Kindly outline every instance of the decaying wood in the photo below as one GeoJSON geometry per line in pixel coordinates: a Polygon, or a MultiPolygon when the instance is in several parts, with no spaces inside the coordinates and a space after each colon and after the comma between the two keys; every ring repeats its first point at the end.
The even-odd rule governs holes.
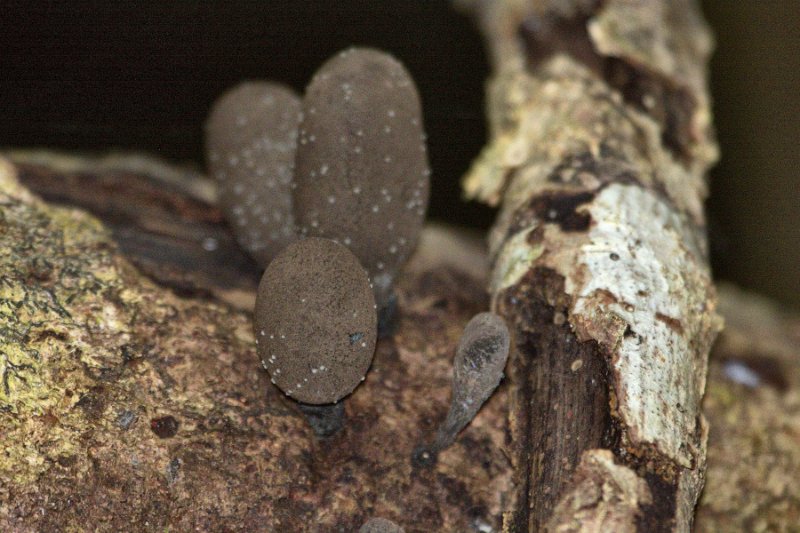
{"type": "Polygon", "coordinates": [[[491,276],[480,247],[439,228],[427,228],[418,252],[400,280],[400,324],[394,337],[380,341],[371,373],[346,404],[349,420],[344,432],[323,443],[317,440],[295,406],[271,387],[255,356],[250,315],[258,268],[238,250],[213,204],[213,190],[202,176],[158,165],[149,157],[104,160],[15,153],[16,166],[0,162],[0,531],[96,530],[353,531],[371,515],[390,518],[410,531],[595,531],[687,531],[708,469],[695,524],[697,531],[792,531],[800,521],[800,495],[795,475],[800,466],[800,318],[783,316],[765,301],[723,287],[719,308],[729,323],[712,355],[704,406],[711,432],[698,408],[705,385],[708,350],[721,324],[707,266],[702,200],[706,193],[703,173],[715,157],[704,74],[711,39],[692,1],[458,0],[476,14],[485,30],[495,67],[489,98],[492,141],[464,183],[469,195],[503,207],[490,239],[491,276]],[[412,467],[411,450],[432,435],[447,409],[452,354],[464,323],[489,304],[482,289],[488,278],[494,308],[507,318],[516,338],[508,380],[432,470],[412,467]],[[29,193],[27,187],[51,202],[85,208],[55,207],[29,193]]]}
{"type": "Polygon", "coordinates": [[[490,238],[492,306],[513,326],[516,348],[510,363],[510,421],[516,490],[504,521],[506,531],[687,531],[704,479],[707,428],[700,411],[710,346],[721,326],[708,264],[702,203],[707,191],[703,173],[715,159],[705,75],[711,40],[694,0],[461,1],[475,12],[486,35],[495,68],[488,95],[492,140],[465,180],[467,195],[502,207],[490,238]]]}
{"type": "MultiPolygon", "coordinates": [[[[504,394],[494,396],[452,447],[442,453],[435,468],[414,469],[411,459],[415,446],[430,439],[448,407],[452,357],[462,329],[472,315],[487,308],[482,249],[435,227],[427,230],[398,287],[399,321],[394,335],[381,341],[366,381],[345,401],[348,420],[342,432],[324,442],[317,440],[296,406],[270,384],[256,357],[251,318],[245,298],[232,298],[241,308],[224,302],[225,286],[241,265],[235,261],[219,280],[213,276],[225,263],[234,239],[219,222],[219,211],[181,187],[163,187],[159,169],[101,168],[85,164],[70,168],[58,157],[43,164],[0,162],[0,441],[0,531],[16,531],[355,531],[372,515],[392,519],[410,532],[498,530],[512,469],[503,452],[506,425],[504,394]],[[53,199],[85,205],[110,226],[74,207],[55,207],[38,199],[19,183],[19,179],[53,199]],[[203,246],[209,236],[219,240],[216,247],[203,246]]],[[[237,283],[242,293],[259,274],[250,270],[237,283]]]]}
{"type": "MultiPolygon", "coordinates": [[[[499,531],[502,513],[515,493],[507,453],[506,383],[431,471],[414,471],[407,455],[420,436],[430,438],[447,409],[450,360],[461,329],[473,311],[487,306],[481,284],[487,273],[481,246],[441,228],[428,228],[403,283],[399,335],[380,344],[374,369],[347,407],[350,423],[344,435],[326,443],[317,442],[293,405],[269,387],[254,354],[249,313],[255,284],[235,297],[224,290],[229,276],[213,277],[232,240],[223,226],[201,224],[219,213],[205,201],[205,180],[186,175],[164,188],[164,178],[176,174],[175,168],[134,165],[129,157],[108,167],[90,158],[16,156],[16,173],[4,164],[0,175],[3,265],[0,306],[0,431],[4,453],[0,458],[0,531],[162,530],[235,530],[352,531],[366,516],[389,516],[410,531],[499,531]],[[107,230],[80,210],[48,207],[8,177],[15,173],[39,193],[67,204],[81,204],[105,222],[107,230]],[[185,239],[189,227],[217,228],[222,239],[215,253],[203,246],[204,231],[185,239]],[[132,217],[127,227],[102,205],[113,201],[125,214],[149,206],[151,217],[132,217]],[[154,268],[153,253],[124,242],[136,234],[136,242],[157,245],[164,268],[154,268]],[[198,264],[174,261],[190,252],[198,264]],[[166,239],[177,239],[183,246],[162,246],[166,239]],[[148,270],[145,277],[128,260],[148,270]],[[157,202],[169,190],[172,201],[157,202]],[[86,190],[97,191],[90,202],[86,190]]],[[[793,531],[800,518],[800,495],[794,475],[800,467],[800,317],[783,315],[767,302],[723,286],[719,303],[728,325],[713,350],[704,408],[710,424],[707,479],[695,526],[698,531],[793,531]]],[[[648,481],[608,449],[586,450],[547,523],[556,531],[636,531],[641,507],[656,504],[648,481]]]]}
{"type": "Polygon", "coordinates": [[[698,506],[695,526],[698,533],[713,533],[725,531],[794,532],[800,530],[800,396],[800,314],[789,314],[764,298],[724,285],[720,288],[719,309],[725,318],[726,325],[711,354],[707,391],[703,405],[704,414],[709,419],[708,464],[706,484],[698,506]]]}

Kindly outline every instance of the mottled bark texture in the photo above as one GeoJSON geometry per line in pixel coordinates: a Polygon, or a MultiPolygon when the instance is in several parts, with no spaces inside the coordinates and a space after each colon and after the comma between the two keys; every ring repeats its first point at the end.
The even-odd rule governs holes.
{"type": "Polygon", "coordinates": [[[512,469],[503,452],[506,424],[504,394],[494,396],[433,469],[417,470],[411,466],[411,453],[420,440],[432,435],[448,408],[453,353],[468,318],[487,307],[481,252],[437,229],[427,229],[397,286],[399,316],[395,335],[379,341],[368,379],[346,400],[347,424],[333,437],[319,442],[295,403],[271,385],[256,356],[251,313],[259,267],[242,259],[216,208],[199,199],[207,194],[206,182],[142,160],[129,160],[123,169],[56,157],[14,166],[0,159],[0,531],[253,531],[320,532],[355,531],[372,516],[388,518],[409,532],[498,530],[512,469]],[[75,207],[56,207],[35,197],[20,181],[49,198],[86,207],[109,225],[75,207]],[[133,161],[146,163],[133,172],[127,164],[133,161]]]}
{"type": "Polygon", "coordinates": [[[725,531],[794,532],[800,530],[800,404],[800,314],[790,314],[764,298],[723,285],[720,289],[719,310],[725,318],[725,328],[716,343],[710,359],[708,385],[702,409],[709,422],[707,481],[697,510],[695,529],[698,533],[712,533],[725,531]]]}
{"type": "Polygon", "coordinates": [[[472,9],[485,32],[495,69],[488,92],[491,141],[464,181],[467,196],[502,206],[490,236],[492,308],[507,318],[516,347],[510,359],[510,454],[515,470],[515,490],[504,520],[505,531],[688,531],[704,478],[707,426],[700,412],[710,345],[721,327],[708,263],[702,203],[707,191],[704,172],[716,157],[705,77],[706,61],[713,44],[694,0],[609,0],[603,1],[481,0],[459,2],[472,9]]]}

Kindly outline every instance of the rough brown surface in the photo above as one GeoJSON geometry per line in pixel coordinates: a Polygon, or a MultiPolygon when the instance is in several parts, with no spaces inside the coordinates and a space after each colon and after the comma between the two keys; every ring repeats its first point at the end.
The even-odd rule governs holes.
{"type": "Polygon", "coordinates": [[[331,240],[311,237],[289,245],[268,266],[259,285],[254,320],[257,351],[273,382],[293,399],[312,404],[324,404],[336,402],[353,391],[363,379],[372,361],[377,335],[377,311],[368,276],[356,258],[346,247],[331,240]]]}
{"type": "Polygon", "coordinates": [[[584,453],[575,471],[571,487],[559,501],[547,526],[548,530],[559,533],[576,532],[597,532],[632,533],[637,531],[637,524],[642,518],[641,508],[652,504],[652,496],[646,482],[638,477],[631,470],[616,464],[613,454],[609,450],[595,449],[584,453]]]}
{"type": "MultiPolygon", "coordinates": [[[[81,202],[112,225],[114,238],[84,212],[46,207],[17,186],[5,164],[2,173],[2,244],[15,243],[14,256],[3,255],[1,368],[2,374],[0,432],[5,447],[0,458],[0,527],[3,531],[164,530],[261,530],[283,526],[292,531],[355,531],[371,516],[387,516],[408,531],[498,531],[501,511],[512,504],[504,398],[518,393],[505,382],[432,471],[414,471],[408,459],[414,446],[431,438],[449,403],[452,355],[467,319],[487,304],[479,281],[485,270],[479,245],[437,228],[428,228],[401,284],[401,321],[397,336],[380,342],[372,370],[347,406],[350,421],[342,433],[320,447],[295,407],[273,388],[258,367],[248,314],[212,298],[216,293],[245,308],[251,305],[257,276],[241,277],[251,296],[239,299],[213,285],[233,238],[218,223],[204,222],[220,214],[203,202],[203,182],[175,170],[128,157],[110,166],[91,159],[20,154],[40,164],[20,164],[23,180],[45,195],[81,202]],[[127,264],[127,259],[155,261],[140,245],[124,249],[134,236],[156,247],[167,268],[150,270],[150,282],[127,264]],[[109,216],[103,198],[126,214],[131,206],[149,207],[147,223],[109,216]],[[166,242],[181,242],[179,257],[201,257],[181,279],[166,242]],[[187,228],[200,233],[216,228],[221,239],[219,249],[209,253],[187,228]],[[48,313],[48,324],[25,326],[32,313],[48,313]],[[130,324],[121,338],[111,332],[121,316],[130,324]],[[176,177],[193,192],[167,186],[163,180],[176,177]],[[98,193],[92,199],[85,195],[86,186],[98,193]],[[102,275],[115,271],[121,281],[102,275]],[[56,301],[71,317],[61,316],[56,301]]],[[[797,531],[800,503],[795,473],[800,469],[800,316],[782,313],[771,302],[722,286],[719,306],[728,323],[712,354],[704,408],[710,424],[707,477],[695,524],[697,531],[797,531]]],[[[606,450],[588,450],[579,457],[572,483],[549,520],[555,531],[635,531],[653,495],[648,484],[606,450]]],[[[589,385],[601,373],[589,356],[560,368],[561,384],[594,394],[601,413],[605,397],[589,385]]],[[[552,314],[552,325],[542,336],[564,343],[558,300],[531,289],[529,309],[552,314]]],[[[547,273],[540,273],[531,287],[547,287],[547,273]]],[[[592,416],[576,409],[571,416],[592,416]]]]}
{"type": "Polygon", "coordinates": [[[381,518],[372,518],[360,528],[358,533],[404,533],[404,530],[392,521],[381,518]]]}
{"type": "MultiPolygon", "coordinates": [[[[464,247],[434,231],[435,247],[422,247],[399,286],[400,316],[396,335],[379,342],[368,380],[347,400],[348,423],[340,433],[320,446],[294,404],[273,387],[258,363],[249,314],[211,297],[203,287],[179,285],[180,295],[171,290],[172,277],[149,279],[130,264],[106,228],[79,209],[53,207],[39,201],[16,182],[17,170],[3,161],[0,182],[2,282],[0,286],[0,372],[0,433],[5,447],[0,457],[0,531],[121,531],[191,531],[355,531],[371,516],[387,517],[410,531],[468,531],[489,526],[498,529],[511,469],[502,451],[505,423],[503,395],[496,395],[433,469],[421,472],[411,467],[411,452],[421,439],[430,437],[447,408],[453,350],[468,319],[486,306],[482,279],[471,276],[438,253],[464,247]]],[[[164,210],[161,228],[180,227],[184,212],[164,210]]],[[[153,179],[128,171],[125,186],[141,191],[132,181],[153,179]]],[[[81,169],[83,180],[102,179],[86,168],[81,169]]],[[[186,205],[202,206],[198,200],[183,196],[186,205]]],[[[467,270],[483,260],[472,255],[467,270]]],[[[70,173],[48,172],[53,180],[70,173]]],[[[214,253],[205,251],[215,269],[214,253]]]]}

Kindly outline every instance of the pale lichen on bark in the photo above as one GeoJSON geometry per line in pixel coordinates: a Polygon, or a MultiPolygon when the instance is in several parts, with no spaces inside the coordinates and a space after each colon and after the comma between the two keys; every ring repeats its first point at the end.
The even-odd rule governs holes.
{"type": "Polygon", "coordinates": [[[514,325],[517,348],[510,365],[512,446],[518,492],[504,523],[508,530],[560,529],[549,517],[576,489],[580,458],[593,449],[612,449],[616,462],[646,482],[652,497],[636,506],[636,528],[681,531],[688,528],[703,479],[706,427],[700,412],[710,346],[722,323],[715,311],[715,295],[708,264],[702,203],[707,191],[704,173],[716,157],[704,74],[712,40],[694,2],[608,0],[560,2],[507,0],[499,2],[466,2],[477,15],[488,41],[495,69],[489,88],[489,116],[493,138],[464,181],[466,196],[502,206],[490,236],[492,305],[514,325]]]}

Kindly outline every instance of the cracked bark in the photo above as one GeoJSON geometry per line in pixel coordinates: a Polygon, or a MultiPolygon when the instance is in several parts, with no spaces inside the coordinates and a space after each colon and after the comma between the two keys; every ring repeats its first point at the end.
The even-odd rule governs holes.
{"type": "Polygon", "coordinates": [[[691,526],[694,507],[704,482],[707,426],[700,412],[710,346],[721,326],[708,265],[702,202],[706,194],[705,171],[716,158],[705,75],[712,40],[694,1],[474,1],[458,2],[474,12],[486,36],[495,70],[489,88],[490,143],[463,182],[467,196],[502,206],[490,236],[492,306],[513,326],[515,346],[510,365],[510,422],[516,491],[503,523],[506,531],[687,531],[691,526]]]}

